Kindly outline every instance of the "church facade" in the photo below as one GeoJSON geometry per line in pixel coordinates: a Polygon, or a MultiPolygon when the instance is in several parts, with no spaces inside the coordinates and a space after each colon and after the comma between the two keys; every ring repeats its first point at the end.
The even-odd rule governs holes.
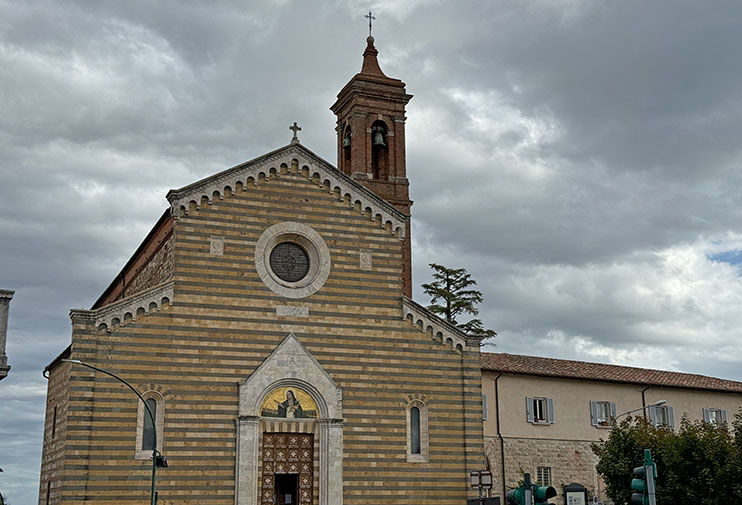
{"type": "Polygon", "coordinates": [[[333,166],[302,146],[296,135],[289,145],[167,194],[169,207],[139,248],[90,310],[71,310],[71,345],[45,369],[49,384],[38,504],[141,503],[149,498],[153,448],[164,454],[169,467],[157,470],[158,503],[233,505],[460,504],[470,497],[469,472],[485,468],[479,342],[431,314],[412,300],[409,187],[405,166],[405,106],[410,99],[403,82],[385,76],[378,65],[373,38],[369,37],[361,71],[341,90],[332,109],[337,117],[338,167],[333,166]],[[141,392],[154,416],[153,424],[144,405],[121,381],[67,360],[78,360],[119,375],[141,392]]]}

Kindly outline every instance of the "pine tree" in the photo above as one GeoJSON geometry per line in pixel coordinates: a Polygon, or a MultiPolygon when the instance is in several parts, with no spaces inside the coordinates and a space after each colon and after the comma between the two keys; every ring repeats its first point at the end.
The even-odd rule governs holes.
{"type": "Polygon", "coordinates": [[[483,296],[480,290],[469,289],[477,283],[465,269],[451,269],[441,265],[432,263],[428,265],[433,269],[433,282],[422,285],[424,292],[431,297],[431,304],[427,307],[431,312],[443,318],[448,322],[455,325],[468,334],[485,338],[491,338],[496,336],[496,332],[490,329],[485,329],[481,319],[472,319],[465,323],[459,323],[457,317],[464,314],[479,315],[477,305],[483,301],[483,296]]]}

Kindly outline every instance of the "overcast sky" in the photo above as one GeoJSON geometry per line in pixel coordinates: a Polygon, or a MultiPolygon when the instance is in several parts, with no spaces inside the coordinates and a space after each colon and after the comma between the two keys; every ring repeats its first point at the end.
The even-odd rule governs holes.
{"type": "MultiPolygon", "coordinates": [[[[7,353],[13,370],[0,386],[0,491],[16,505],[34,505],[37,499],[46,383],[40,371],[70,343],[69,308],[90,308],[166,208],[165,192],[288,144],[290,123],[299,122],[301,143],[335,164],[335,118],[328,109],[341,87],[359,70],[368,27],[363,15],[372,8],[380,64],[387,75],[403,79],[413,97],[407,109],[407,160],[413,206],[414,284],[429,281],[428,262],[469,269],[485,295],[480,317],[499,334],[493,350],[685,371],[742,380],[739,334],[742,327],[742,45],[742,2],[658,0],[326,1],[140,1],[0,1],[0,288],[17,290],[11,305],[7,353]]],[[[429,302],[418,289],[416,300],[429,302]]]]}

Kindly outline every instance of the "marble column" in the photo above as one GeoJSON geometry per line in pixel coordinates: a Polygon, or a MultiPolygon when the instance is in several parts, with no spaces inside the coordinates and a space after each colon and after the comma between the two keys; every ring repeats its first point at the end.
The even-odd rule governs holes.
{"type": "Polygon", "coordinates": [[[7,329],[9,306],[10,301],[13,297],[14,291],[10,290],[0,290],[0,380],[7,376],[10,369],[10,367],[7,363],[6,349],[7,329]]]}

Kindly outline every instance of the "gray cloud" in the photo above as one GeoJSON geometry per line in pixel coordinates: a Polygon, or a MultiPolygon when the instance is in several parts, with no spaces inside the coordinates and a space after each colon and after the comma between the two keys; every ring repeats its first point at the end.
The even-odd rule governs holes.
{"type": "MultiPolygon", "coordinates": [[[[496,350],[668,368],[742,380],[736,346],[742,304],[739,266],[708,259],[723,252],[732,264],[742,246],[741,112],[739,7],[732,1],[595,2],[582,0],[477,2],[384,0],[370,4],[378,18],[374,30],[383,71],[404,80],[415,97],[408,107],[408,167],[413,200],[415,283],[426,281],[429,261],[470,269],[486,296],[480,316],[499,333],[496,350]]],[[[9,354],[12,374],[0,384],[0,440],[8,450],[0,454],[0,488],[16,505],[36,502],[45,388],[40,370],[69,343],[68,308],[89,307],[126,261],[166,207],[165,192],[288,143],[292,121],[302,124],[301,141],[322,157],[334,162],[334,118],[328,109],[341,87],[360,69],[368,4],[360,1],[296,2],[285,0],[240,2],[46,1],[21,3],[0,0],[0,202],[0,287],[18,290],[11,306],[9,354]]]]}

